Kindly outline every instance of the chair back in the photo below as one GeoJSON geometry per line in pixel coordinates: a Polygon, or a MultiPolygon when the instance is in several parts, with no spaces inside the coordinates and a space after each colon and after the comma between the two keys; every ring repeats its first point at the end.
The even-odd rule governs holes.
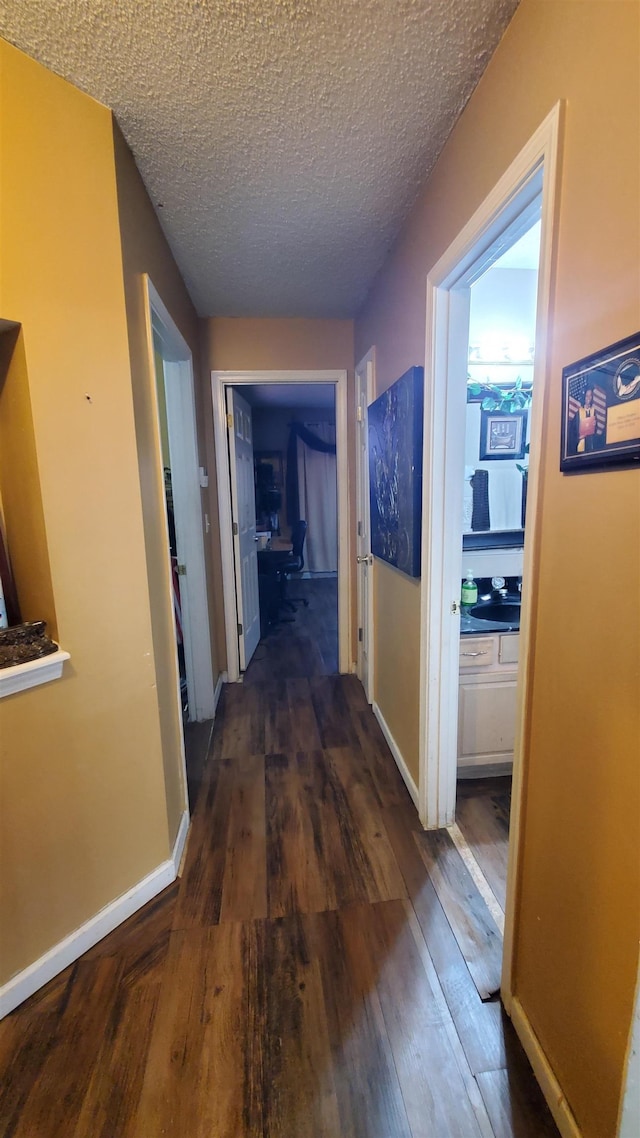
{"type": "Polygon", "coordinates": [[[299,572],[304,566],[304,559],[303,555],[304,545],[307,529],[307,524],[305,520],[299,520],[292,525],[292,557],[300,562],[299,572]]]}

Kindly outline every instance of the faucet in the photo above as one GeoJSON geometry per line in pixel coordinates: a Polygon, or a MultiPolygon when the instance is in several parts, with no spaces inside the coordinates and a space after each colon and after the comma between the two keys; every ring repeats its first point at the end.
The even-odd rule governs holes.
{"type": "Polygon", "coordinates": [[[496,600],[501,599],[507,596],[507,590],[505,578],[501,576],[496,576],[491,578],[492,595],[492,599],[496,600]]]}

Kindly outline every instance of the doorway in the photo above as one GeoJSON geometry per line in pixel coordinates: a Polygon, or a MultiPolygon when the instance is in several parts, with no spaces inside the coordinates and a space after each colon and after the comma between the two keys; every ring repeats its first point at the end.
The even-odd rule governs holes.
{"type": "Polygon", "coordinates": [[[179,685],[179,699],[183,722],[198,722],[212,719],[215,711],[215,697],[212,662],[201,500],[201,478],[205,475],[199,468],[192,359],[190,350],[148,276],[146,281],[151,369],[154,378],[152,404],[155,408],[157,446],[165,504],[168,594],[179,685]]]}
{"type": "Polygon", "coordinates": [[[519,632],[520,663],[517,675],[511,821],[505,919],[502,989],[504,1004],[510,1010],[514,896],[517,873],[518,837],[527,703],[531,634],[531,612],[535,607],[534,551],[538,541],[539,462],[546,383],[546,341],[550,295],[552,240],[557,179],[560,108],[558,103],[427,278],[427,374],[424,441],[423,574],[421,586],[421,637],[420,818],[426,828],[452,827],[455,821],[458,745],[461,595],[463,565],[460,535],[464,506],[464,451],[466,422],[470,297],[471,285],[540,218],[541,232],[533,390],[530,409],[531,460],[528,473],[527,520],[522,571],[524,585],[519,632]]]}
{"type": "Polygon", "coordinates": [[[524,546],[530,445],[530,413],[532,405],[540,235],[539,218],[508,248],[498,244],[499,256],[469,287],[469,323],[463,497],[460,545],[462,556],[457,760],[456,819],[451,832],[454,841],[469,863],[472,857],[480,871],[476,878],[500,932],[504,931],[513,756],[514,752],[524,546]]]}
{"type": "Polygon", "coordinates": [[[237,599],[242,608],[242,633],[238,636],[244,683],[307,678],[335,674],[338,670],[337,598],[338,534],[335,393],[334,385],[254,385],[227,389],[227,406],[242,407],[246,433],[251,439],[249,454],[251,471],[247,483],[247,503],[240,503],[240,455],[247,442],[239,442],[238,430],[229,425],[229,450],[233,515],[237,599]],[[248,643],[253,615],[257,623],[255,640],[248,643]],[[247,536],[243,518],[250,514],[252,529],[247,536]],[[255,594],[259,603],[255,615],[249,611],[255,594]],[[245,556],[240,556],[244,540],[245,556]]]}
{"type": "MultiPolygon", "coordinates": [[[[212,372],[212,386],[220,519],[227,656],[229,681],[236,682],[249,665],[250,656],[241,640],[245,622],[240,618],[245,604],[245,592],[250,604],[252,588],[245,586],[237,569],[241,563],[236,547],[240,534],[235,534],[239,486],[233,489],[234,476],[232,472],[235,441],[231,436],[228,415],[229,391],[250,406],[249,399],[259,406],[274,400],[276,390],[282,393],[278,398],[293,409],[302,397],[303,406],[310,407],[321,398],[319,393],[329,389],[335,417],[335,489],[337,505],[337,547],[334,552],[337,575],[337,671],[350,671],[349,518],[347,436],[346,372],[303,372],[212,372]]],[[[258,505],[259,523],[257,529],[255,514],[249,524],[254,529],[247,541],[256,551],[256,563],[261,551],[258,546],[271,546],[270,552],[277,552],[278,546],[292,549],[291,528],[288,524],[283,538],[283,523],[288,523],[285,488],[272,481],[284,478],[280,461],[281,447],[255,446],[255,428],[253,414],[245,435],[250,432],[252,448],[264,470],[256,469],[255,478],[269,478],[262,488],[266,492],[258,501],[252,497],[252,508],[258,505]]],[[[306,570],[321,573],[328,552],[319,548],[320,526],[303,549],[306,570]]],[[[307,485],[303,462],[301,482],[297,490],[299,505],[303,512],[320,508],[312,478],[307,485]]],[[[324,430],[322,423],[308,424],[306,428],[316,435],[324,430]]],[[[333,572],[333,562],[326,567],[329,573],[333,572]]],[[[263,599],[263,614],[269,600],[263,599]]],[[[243,495],[249,500],[246,484],[243,495]]]]}

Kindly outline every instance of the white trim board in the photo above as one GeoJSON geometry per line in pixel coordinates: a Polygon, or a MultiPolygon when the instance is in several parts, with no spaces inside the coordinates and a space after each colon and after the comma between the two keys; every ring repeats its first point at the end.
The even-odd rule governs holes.
{"type": "Polygon", "coordinates": [[[636,1138],[640,1133],[640,960],[636,988],[633,1015],[629,1035],[621,1100],[617,1138],[636,1138]]]}
{"type": "Polygon", "coordinates": [[[362,554],[366,551],[369,555],[367,600],[366,614],[362,612],[363,606],[360,591],[360,572],[356,563],[356,588],[358,625],[363,618],[367,623],[367,666],[366,675],[360,675],[361,663],[359,643],[355,644],[357,658],[354,669],[363,685],[369,704],[373,704],[375,689],[375,607],[374,603],[375,585],[375,558],[371,557],[370,508],[370,489],[368,476],[363,480],[367,485],[362,485],[360,442],[358,427],[358,410],[360,402],[360,383],[363,377],[365,381],[366,416],[365,425],[368,431],[368,408],[375,399],[376,383],[376,348],[374,344],[356,365],[355,374],[356,435],[355,440],[356,458],[356,514],[358,521],[364,521],[366,536],[365,551],[361,547],[361,541],[359,533],[355,536],[356,554],[362,554]],[[361,497],[364,497],[364,516],[360,518],[361,497]]]}
{"type": "Polygon", "coordinates": [[[377,702],[372,702],[372,710],[378,722],[398,768],[408,790],[414,805],[418,808],[418,788],[412,776],[401,752],[377,702]]]}
{"type": "Polygon", "coordinates": [[[531,454],[523,574],[529,584],[523,598],[520,632],[521,656],[518,677],[516,727],[502,981],[502,994],[507,1012],[511,1011],[513,935],[520,838],[523,742],[527,737],[527,692],[531,683],[532,613],[535,606],[536,556],[540,538],[539,500],[543,425],[549,385],[547,340],[551,311],[551,275],[558,194],[562,104],[558,102],[427,277],[427,309],[426,328],[422,576],[421,587],[420,716],[420,819],[426,827],[437,828],[454,822],[456,787],[456,766],[458,653],[452,651],[455,629],[452,602],[458,600],[462,558],[461,539],[446,526],[447,517],[462,515],[451,504],[457,494],[455,439],[445,439],[447,427],[454,431],[455,417],[447,400],[460,395],[457,388],[450,394],[449,363],[456,350],[455,324],[464,324],[464,303],[470,285],[495,259],[500,242],[505,247],[531,224],[534,216],[541,215],[541,232],[531,437],[531,454]]]}
{"type": "Polygon", "coordinates": [[[70,659],[70,654],[58,648],[56,652],[40,658],[4,668],[0,672],[0,698],[50,682],[61,677],[63,672],[63,663],[70,659]]]}
{"type": "Polygon", "coordinates": [[[107,905],[81,926],[62,940],[37,960],[6,982],[0,989],[0,1020],[7,1015],[140,909],[161,892],[175,880],[189,829],[189,815],[186,810],[182,816],[171,857],[162,863],[124,894],[107,905]]]}
{"type": "Polygon", "coordinates": [[[213,717],[215,720],[215,716],[224,684],[228,682],[228,676],[226,671],[220,673],[216,682],[214,693],[214,713],[213,717]]]}
{"type": "Polygon", "coordinates": [[[511,1016],[514,1027],[527,1056],[562,1138],[582,1138],[582,1133],[569,1106],[542,1047],[519,1000],[515,996],[511,1002],[511,1016]]]}
{"type": "MultiPolygon", "coordinates": [[[[168,557],[169,535],[166,512],[155,360],[154,334],[161,343],[174,503],[174,516],[180,551],[188,570],[181,578],[181,595],[186,673],[190,719],[200,721],[213,717],[214,691],[199,460],[192,353],[149,276],[144,274],[149,386],[149,399],[153,411],[158,484],[163,501],[168,557]]],[[[166,604],[173,623],[173,600],[169,562],[166,604]]],[[[181,707],[180,682],[176,656],[176,697],[178,712],[181,707]]]]}
{"type": "Polygon", "coordinates": [[[349,673],[351,669],[351,618],[349,492],[347,406],[347,370],[257,371],[211,371],[211,377],[219,514],[228,680],[235,683],[241,678],[238,647],[236,591],[233,553],[232,520],[225,395],[226,388],[265,384],[279,385],[307,383],[335,385],[338,510],[338,664],[340,673],[349,673]]]}

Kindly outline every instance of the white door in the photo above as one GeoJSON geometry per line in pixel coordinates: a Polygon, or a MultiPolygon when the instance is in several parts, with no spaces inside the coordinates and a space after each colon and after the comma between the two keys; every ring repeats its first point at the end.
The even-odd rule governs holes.
{"type": "Polygon", "coordinates": [[[240,669],[245,671],[260,640],[260,620],[258,580],[253,451],[251,407],[232,387],[227,392],[227,402],[234,554],[236,587],[240,669]]]}
{"type": "Polygon", "coordinates": [[[190,721],[202,721],[212,717],[215,710],[214,685],[211,654],[210,633],[198,460],[197,432],[191,360],[175,362],[164,361],[164,380],[177,553],[180,588],[180,613],[184,647],[189,716],[190,721]]]}
{"type": "Polygon", "coordinates": [[[372,628],[371,614],[372,604],[372,564],[370,532],[369,466],[368,449],[368,405],[373,391],[373,360],[367,355],[356,368],[356,425],[357,465],[356,469],[357,527],[356,549],[357,555],[357,602],[358,620],[357,675],[363,685],[368,701],[373,703],[372,628]]]}

